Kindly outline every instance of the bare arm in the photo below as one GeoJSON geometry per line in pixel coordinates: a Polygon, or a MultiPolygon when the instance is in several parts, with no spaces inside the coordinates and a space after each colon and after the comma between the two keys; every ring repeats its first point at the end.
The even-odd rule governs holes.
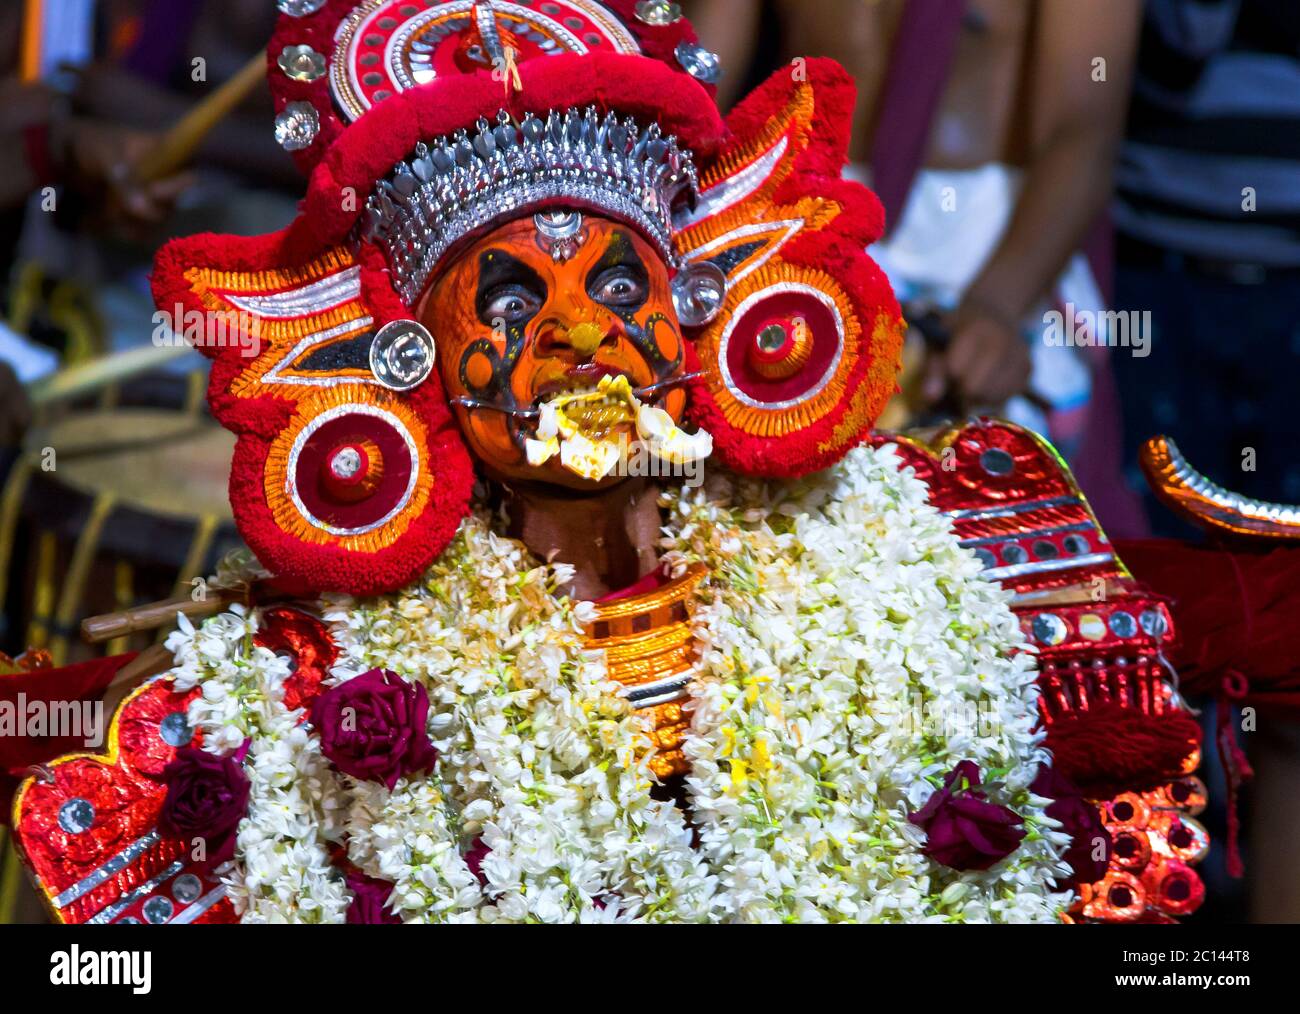
{"type": "MultiPolygon", "coordinates": [[[[205,139],[196,157],[197,163],[247,173],[267,182],[299,186],[302,180],[292,161],[273,139],[273,109],[268,86],[262,85],[257,95],[236,113],[217,124],[205,139]]],[[[164,130],[179,120],[202,96],[169,92],[112,65],[95,64],[83,72],[78,98],[89,114],[139,129],[164,130]]],[[[210,87],[215,88],[222,83],[214,80],[210,87]]]]}
{"type": "MultiPolygon", "coordinates": [[[[954,342],[942,368],[971,405],[998,404],[1023,389],[1029,370],[1028,353],[1018,335],[1018,322],[1044,297],[1107,203],[1112,189],[1113,164],[1121,138],[1130,90],[1141,12],[1140,0],[1095,0],[1085,11],[1070,0],[1043,0],[1033,45],[1031,154],[1021,195],[1005,237],[970,288],[953,321],[954,342]]],[[[943,388],[943,377],[932,375],[927,394],[943,388]]]]}
{"type": "Polygon", "coordinates": [[[1112,191],[1113,167],[1122,134],[1130,92],[1141,5],[1139,0],[1094,0],[1085,18],[1072,0],[1044,0],[1034,47],[1033,152],[1020,200],[1003,241],[972,287],[971,294],[1012,318],[1019,318],[1042,298],[1103,210],[1112,191]]]}

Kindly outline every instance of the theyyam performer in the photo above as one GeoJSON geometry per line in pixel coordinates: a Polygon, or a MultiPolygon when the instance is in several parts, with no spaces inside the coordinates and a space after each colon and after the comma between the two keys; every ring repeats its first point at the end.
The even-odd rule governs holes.
{"type": "Polygon", "coordinates": [[[888,285],[865,251],[882,233],[881,207],[866,187],[842,179],[855,88],[833,61],[798,61],[757,90],[724,123],[712,95],[720,68],[673,3],[656,0],[279,0],[283,16],[268,53],[279,138],[310,178],[297,220],[258,239],[208,235],[172,242],[158,256],[153,286],[164,312],[238,315],[252,340],[210,345],[212,412],[238,436],[229,495],[250,556],[230,560],[209,586],[222,611],[180,622],[166,640],[170,664],[125,698],[103,754],[64,756],[32,772],[14,799],[15,838],[54,917],[63,922],[292,922],[1169,921],[1200,904],[1199,737],[1162,663],[1171,617],[1125,570],[1058,456],[1038,436],[989,420],[911,438],[872,432],[894,388],[903,326],[888,285]]]}

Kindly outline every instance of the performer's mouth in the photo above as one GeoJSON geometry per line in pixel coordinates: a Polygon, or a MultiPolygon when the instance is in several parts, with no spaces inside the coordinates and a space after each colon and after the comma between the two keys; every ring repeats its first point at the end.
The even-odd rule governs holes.
{"type": "MultiPolygon", "coordinates": [[[[451,404],[469,411],[485,411],[502,413],[517,421],[537,421],[542,403],[557,393],[565,393],[596,388],[602,376],[618,377],[631,375],[615,370],[607,370],[588,381],[561,378],[541,386],[538,395],[530,407],[514,407],[496,402],[466,396],[451,398],[451,404]]],[[[643,387],[634,389],[632,393],[640,400],[652,403],[657,406],[673,390],[702,377],[703,373],[691,373],[668,378],[643,387]]]]}
{"type": "Polygon", "coordinates": [[[539,386],[533,405],[533,409],[540,409],[541,405],[556,395],[576,392],[597,387],[604,378],[626,377],[630,383],[635,383],[635,378],[628,372],[603,364],[590,363],[571,368],[565,375],[553,379],[539,386]]]}
{"type": "Polygon", "coordinates": [[[653,403],[675,384],[634,389],[631,378],[624,372],[595,366],[577,368],[561,379],[545,386],[536,403],[538,414],[533,436],[525,438],[525,448],[530,466],[540,467],[556,457],[563,468],[589,481],[602,481],[626,458],[634,441],[641,443],[655,457],[680,466],[707,458],[712,452],[712,437],[704,431],[689,435],[678,427],[670,414],[653,403]]]}

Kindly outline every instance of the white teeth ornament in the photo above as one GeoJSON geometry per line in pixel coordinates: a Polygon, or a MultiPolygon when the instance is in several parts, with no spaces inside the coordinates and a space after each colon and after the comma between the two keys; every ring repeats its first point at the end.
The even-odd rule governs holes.
{"type": "Polygon", "coordinates": [[[560,452],[561,466],[582,477],[592,481],[600,481],[609,475],[618,464],[621,458],[620,448],[617,443],[609,440],[593,441],[582,435],[576,433],[562,442],[560,452]]]}
{"type": "Polygon", "coordinates": [[[641,405],[638,410],[637,419],[638,434],[652,453],[660,459],[675,465],[682,465],[707,459],[713,453],[713,437],[706,431],[702,430],[692,435],[681,430],[666,411],[649,405],[641,405]]]}
{"type": "Polygon", "coordinates": [[[603,377],[595,389],[557,395],[541,406],[535,437],[526,440],[525,447],[529,465],[539,467],[559,455],[562,467],[590,481],[601,481],[621,463],[626,447],[625,436],[617,431],[623,424],[634,423],[641,443],[651,455],[671,464],[682,465],[706,459],[713,453],[712,436],[704,431],[691,435],[681,430],[666,411],[640,402],[626,376],[603,377]],[[589,432],[590,418],[572,418],[566,411],[574,407],[589,407],[605,410],[601,420],[602,432],[594,436],[589,432]]]}
{"type": "Polygon", "coordinates": [[[558,439],[553,438],[548,440],[526,439],[526,447],[527,459],[530,466],[539,467],[544,464],[560,452],[560,443],[558,439]]]}

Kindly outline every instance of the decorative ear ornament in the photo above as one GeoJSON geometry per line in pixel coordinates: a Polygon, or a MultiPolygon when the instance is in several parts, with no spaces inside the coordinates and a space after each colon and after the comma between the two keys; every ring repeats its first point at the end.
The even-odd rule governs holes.
{"type": "Polygon", "coordinates": [[[715,437],[715,456],[733,470],[760,476],[792,477],[827,468],[867,436],[894,389],[903,331],[899,311],[884,276],[864,252],[883,224],[879,204],[863,186],[842,180],[854,89],[847,75],[830,61],[810,61],[805,82],[778,73],[728,119],[735,140],[702,175],[698,207],[678,219],[675,241],[680,256],[692,266],[679,277],[689,287],[690,272],[711,266],[726,279],[721,305],[706,317],[682,313],[683,327],[698,328],[694,346],[705,375],[692,389],[690,419],[715,437]]]}
{"type": "Polygon", "coordinates": [[[377,314],[402,311],[377,270],[367,269],[347,248],[335,248],[296,268],[264,267],[279,242],[230,239],[224,249],[213,249],[210,237],[202,237],[205,267],[196,267],[193,240],[167,247],[159,257],[154,284],[159,305],[214,319],[235,314],[255,340],[202,348],[213,360],[210,398],[215,416],[239,435],[231,468],[231,503],[241,534],[262,563],[289,587],[366,595],[400,587],[420,574],[452,538],[469,505],[473,471],[436,374],[434,338],[419,322],[400,318],[379,326],[377,314]],[[258,270],[240,270],[252,256],[258,270]]]}
{"type": "Polygon", "coordinates": [[[706,326],[716,320],[723,307],[727,291],[726,274],[715,264],[705,261],[697,264],[691,264],[678,273],[672,284],[672,298],[679,321],[683,327],[694,328],[706,326]]]}
{"type": "Polygon", "coordinates": [[[370,347],[369,359],[371,371],[376,380],[387,389],[397,392],[409,392],[424,383],[432,374],[436,357],[435,343],[429,331],[420,323],[412,320],[398,320],[386,325],[375,334],[370,347]]]}

